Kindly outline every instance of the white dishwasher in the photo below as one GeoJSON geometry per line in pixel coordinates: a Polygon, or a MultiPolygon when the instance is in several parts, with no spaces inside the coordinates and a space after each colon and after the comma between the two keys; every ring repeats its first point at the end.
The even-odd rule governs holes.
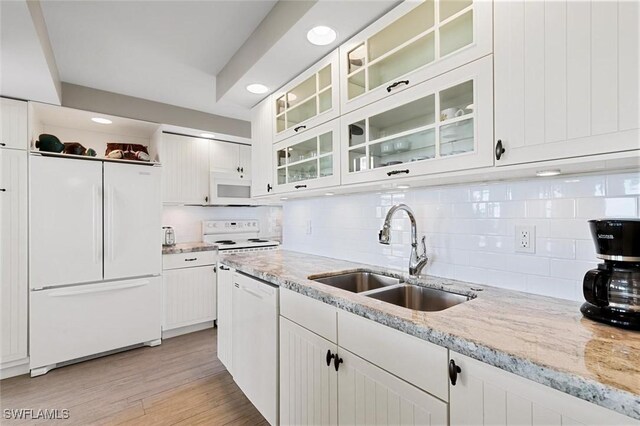
{"type": "Polygon", "coordinates": [[[277,424],[278,392],[278,324],[279,306],[278,287],[236,272],[233,276],[232,313],[232,362],[234,373],[234,380],[247,397],[271,425],[277,424]]]}

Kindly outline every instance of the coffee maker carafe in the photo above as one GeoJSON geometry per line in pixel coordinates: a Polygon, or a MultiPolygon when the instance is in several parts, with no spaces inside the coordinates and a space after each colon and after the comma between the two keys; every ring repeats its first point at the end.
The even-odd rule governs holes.
{"type": "Polygon", "coordinates": [[[587,272],[583,282],[583,293],[586,301],[580,309],[584,316],[597,321],[628,329],[640,330],[640,219],[603,219],[589,221],[589,225],[596,248],[597,257],[605,261],[596,268],[587,272]]]}

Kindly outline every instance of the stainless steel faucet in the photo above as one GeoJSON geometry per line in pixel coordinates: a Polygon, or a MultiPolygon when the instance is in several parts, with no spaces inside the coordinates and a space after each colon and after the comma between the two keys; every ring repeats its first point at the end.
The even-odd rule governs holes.
{"type": "Polygon", "coordinates": [[[411,225],[411,251],[409,265],[409,274],[413,276],[418,276],[426,265],[428,260],[426,253],[425,235],[421,238],[422,246],[422,254],[418,255],[417,245],[417,230],[415,217],[413,211],[405,204],[397,204],[390,208],[386,216],[383,227],[379,233],[379,243],[387,245],[390,243],[390,234],[391,226],[390,222],[393,216],[398,210],[402,210],[406,212],[409,218],[411,225]]]}

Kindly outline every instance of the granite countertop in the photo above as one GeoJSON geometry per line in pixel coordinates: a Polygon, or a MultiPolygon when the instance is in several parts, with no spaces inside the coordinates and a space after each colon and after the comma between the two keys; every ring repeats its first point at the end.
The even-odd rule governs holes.
{"type": "Polygon", "coordinates": [[[162,254],[174,254],[196,252],[209,251],[213,251],[218,249],[218,245],[202,242],[190,242],[186,243],[182,243],[176,244],[172,246],[162,246],[162,254]]]}
{"type": "Polygon", "coordinates": [[[419,280],[399,272],[379,267],[283,250],[224,255],[222,260],[226,265],[271,283],[303,294],[441,346],[636,419],[640,419],[640,332],[623,330],[588,320],[578,311],[581,303],[430,276],[421,276],[419,280]],[[440,312],[426,312],[414,311],[309,280],[309,275],[351,271],[358,269],[385,272],[404,278],[407,283],[439,288],[460,293],[478,295],[473,299],[440,312]]]}

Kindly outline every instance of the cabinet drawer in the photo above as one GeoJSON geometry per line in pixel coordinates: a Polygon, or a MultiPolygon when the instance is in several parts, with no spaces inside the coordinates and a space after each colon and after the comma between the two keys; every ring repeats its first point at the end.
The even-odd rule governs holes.
{"type": "Polygon", "coordinates": [[[334,343],[337,341],[337,327],[336,323],[337,319],[336,313],[337,309],[329,305],[293,291],[282,288],[280,290],[280,314],[285,317],[334,343]]]}
{"type": "Polygon", "coordinates": [[[448,401],[448,378],[447,374],[448,350],[444,348],[382,325],[368,319],[342,311],[338,311],[338,323],[339,345],[385,370],[444,401],[448,401]]]}
{"type": "Polygon", "coordinates": [[[217,250],[210,250],[212,251],[193,252],[187,253],[169,254],[163,255],[163,270],[210,265],[214,265],[217,261],[217,250]]]}

